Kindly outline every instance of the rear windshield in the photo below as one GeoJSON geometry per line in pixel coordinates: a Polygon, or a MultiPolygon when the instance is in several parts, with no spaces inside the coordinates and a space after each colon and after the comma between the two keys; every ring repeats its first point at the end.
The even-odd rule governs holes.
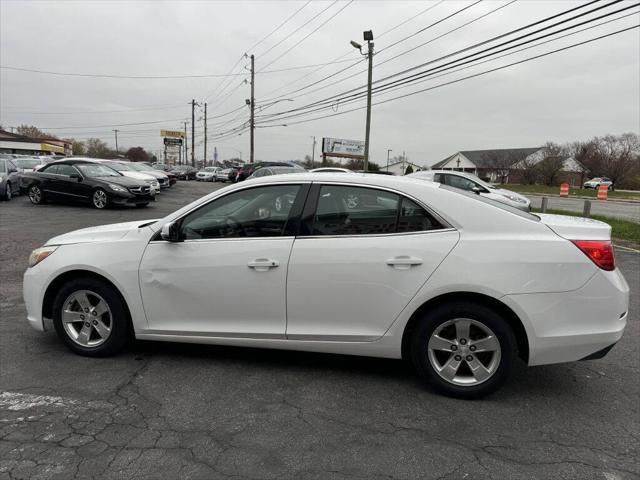
{"type": "Polygon", "coordinates": [[[445,189],[454,193],[466,196],[490,205],[530,220],[539,222],[540,218],[532,214],[516,208],[504,203],[479,195],[444,184],[439,184],[439,188],[445,189]]]}

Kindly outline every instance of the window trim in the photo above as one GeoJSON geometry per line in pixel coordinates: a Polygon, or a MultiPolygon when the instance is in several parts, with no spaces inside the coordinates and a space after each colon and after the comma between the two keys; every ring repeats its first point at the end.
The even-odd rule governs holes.
{"type": "MultiPolygon", "coordinates": [[[[387,187],[382,186],[336,181],[324,181],[322,182],[314,181],[310,188],[300,220],[298,233],[295,239],[346,238],[364,238],[424,234],[428,234],[455,231],[456,229],[446,220],[423,202],[409,194],[387,187]],[[335,235],[314,235],[301,231],[302,227],[310,216],[313,217],[316,211],[321,187],[327,185],[365,188],[384,191],[398,195],[400,199],[405,198],[411,200],[430,214],[444,227],[440,229],[404,232],[365,234],[335,235]]],[[[401,207],[401,200],[398,206],[401,207]]]]}

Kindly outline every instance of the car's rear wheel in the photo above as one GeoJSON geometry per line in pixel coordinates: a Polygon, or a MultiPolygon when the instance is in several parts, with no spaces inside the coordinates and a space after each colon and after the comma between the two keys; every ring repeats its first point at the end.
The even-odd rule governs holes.
{"type": "Polygon", "coordinates": [[[7,182],[5,186],[5,191],[4,200],[9,201],[12,199],[12,186],[10,182],[7,182]]]}
{"type": "Polygon", "coordinates": [[[494,392],[508,379],[517,356],[517,346],[514,334],[507,322],[495,311],[479,303],[469,302],[460,302],[441,305],[423,316],[414,331],[411,346],[411,354],[413,363],[420,376],[442,393],[459,398],[478,398],[494,392]]]}
{"type": "Polygon", "coordinates": [[[103,209],[107,207],[109,202],[108,196],[106,192],[102,189],[98,188],[94,192],[92,196],[92,202],[93,206],[97,209],[103,209]]]}
{"type": "Polygon", "coordinates": [[[124,303],[116,291],[108,284],[99,280],[91,278],[79,278],[68,282],[62,286],[55,298],[53,308],[53,321],[57,333],[67,346],[76,353],[87,356],[97,357],[110,355],[120,350],[130,338],[129,318],[124,303]]]}
{"type": "Polygon", "coordinates": [[[28,190],[28,195],[31,202],[32,203],[38,205],[43,203],[44,199],[44,195],[42,191],[38,185],[31,185],[28,190]]]}

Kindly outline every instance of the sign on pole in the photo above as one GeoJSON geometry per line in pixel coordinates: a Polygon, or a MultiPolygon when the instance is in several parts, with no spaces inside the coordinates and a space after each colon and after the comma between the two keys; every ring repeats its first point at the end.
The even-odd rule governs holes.
{"type": "Polygon", "coordinates": [[[184,132],[180,131],[161,130],[160,134],[163,137],[184,138],[184,132]]]}
{"type": "Polygon", "coordinates": [[[353,158],[364,157],[364,152],[365,142],[361,141],[325,137],[322,140],[322,152],[325,156],[353,158]]]}
{"type": "Polygon", "coordinates": [[[164,139],[164,145],[167,146],[182,146],[183,142],[184,141],[180,138],[176,138],[166,137],[164,139]]]}

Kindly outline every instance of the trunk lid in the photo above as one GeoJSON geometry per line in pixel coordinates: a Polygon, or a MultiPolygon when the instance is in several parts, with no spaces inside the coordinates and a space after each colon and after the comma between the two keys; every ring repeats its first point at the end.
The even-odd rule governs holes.
{"type": "Polygon", "coordinates": [[[589,218],[561,215],[536,213],[535,215],[539,217],[542,223],[546,225],[558,235],[569,240],[604,240],[606,241],[611,239],[611,226],[603,222],[589,218]]]}

